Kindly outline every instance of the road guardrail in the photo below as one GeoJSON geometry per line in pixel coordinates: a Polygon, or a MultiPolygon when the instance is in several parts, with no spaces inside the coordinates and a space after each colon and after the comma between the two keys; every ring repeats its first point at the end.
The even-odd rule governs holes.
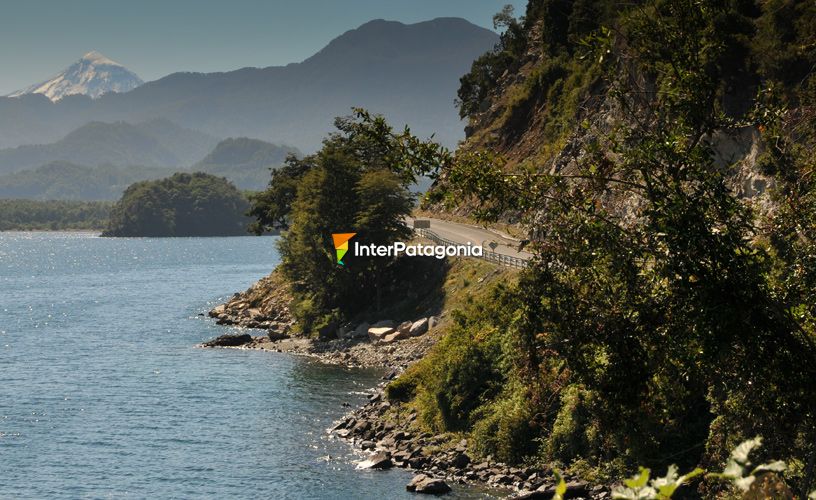
{"type": "MultiPolygon", "coordinates": [[[[477,258],[497,263],[504,266],[522,269],[528,267],[528,260],[519,257],[502,254],[483,248],[482,256],[477,258]]],[[[414,232],[418,235],[430,240],[439,245],[448,246],[456,246],[462,244],[441,237],[429,229],[423,228],[414,228],[414,232]]]]}

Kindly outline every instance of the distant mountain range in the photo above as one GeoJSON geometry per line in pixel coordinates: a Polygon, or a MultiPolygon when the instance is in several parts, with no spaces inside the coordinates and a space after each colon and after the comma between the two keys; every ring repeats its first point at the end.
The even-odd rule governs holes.
{"type": "Polygon", "coordinates": [[[139,166],[119,167],[111,165],[92,167],[80,165],[64,161],[55,161],[34,169],[21,171],[0,176],[0,198],[50,200],[82,200],[89,201],[118,199],[129,185],[139,181],[157,179],[171,175],[175,170],[162,167],[145,167],[139,166]]]}
{"type": "Polygon", "coordinates": [[[223,73],[178,73],[141,85],[126,93],[106,93],[95,99],[84,95],[66,95],[54,103],[47,97],[36,93],[0,98],[0,147],[53,142],[91,121],[138,123],[161,118],[215,137],[251,137],[295,146],[306,152],[315,151],[326,133],[332,130],[333,117],[348,114],[352,106],[360,106],[384,115],[395,125],[409,124],[415,132],[425,136],[432,134],[450,147],[463,137],[463,126],[453,105],[460,76],[468,71],[473,60],[497,43],[498,35],[459,18],[440,18],[430,21],[407,25],[397,22],[378,20],[369,22],[336,38],[316,54],[302,62],[281,67],[249,68],[223,73]]]}
{"type": "Polygon", "coordinates": [[[123,166],[138,165],[152,167],[188,167],[211,151],[218,144],[218,139],[203,133],[181,127],[165,119],[154,119],[140,124],[91,122],[71,132],[58,141],[50,144],[28,145],[0,150],[0,174],[14,172],[39,166],[56,161],[65,161],[87,166],[110,165],[123,166]]]}
{"type": "Polygon", "coordinates": [[[98,52],[93,51],[86,54],[78,61],[48,80],[10,94],[9,97],[17,97],[28,94],[41,94],[53,101],[57,101],[69,95],[84,95],[94,99],[110,92],[127,92],[144,83],[138,76],[121,65],[98,52]]]}
{"type": "Polygon", "coordinates": [[[187,160],[187,155],[192,155],[197,148],[210,140],[209,136],[195,137],[195,133],[160,120],[138,125],[93,123],[81,128],[56,144],[40,146],[26,146],[5,151],[18,152],[29,152],[48,163],[37,167],[0,175],[0,198],[10,198],[52,200],[116,200],[130,184],[138,181],[159,179],[180,171],[207,173],[227,178],[241,190],[262,190],[270,180],[270,170],[282,164],[288,154],[301,155],[297,149],[248,138],[230,138],[219,142],[210,150],[204,150],[195,157],[201,161],[187,160]],[[162,130],[169,131],[165,136],[178,147],[170,152],[165,145],[156,146],[156,142],[141,140],[150,137],[144,130],[154,132],[162,130]],[[76,159],[89,152],[96,161],[78,165],[76,159]],[[83,143],[89,145],[88,149],[77,148],[75,138],[91,136],[83,143]],[[165,158],[174,160],[173,164],[157,162],[140,164],[136,160],[152,161],[165,158]],[[107,148],[97,147],[108,139],[107,148]],[[66,162],[65,156],[72,156],[75,160],[66,162]],[[180,163],[176,160],[183,155],[186,161],[180,163]]]}

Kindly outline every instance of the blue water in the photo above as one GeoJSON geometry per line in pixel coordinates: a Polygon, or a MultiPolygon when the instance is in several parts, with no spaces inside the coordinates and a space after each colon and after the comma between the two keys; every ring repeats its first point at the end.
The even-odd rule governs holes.
{"type": "MultiPolygon", "coordinates": [[[[106,239],[83,233],[0,233],[0,498],[411,498],[403,488],[412,475],[404,470],[356,471],[354,461],[360,459],[345,443],[327,437],[325,430],[345,412],[342,403],[359,404],[365,399],[364,391],[377,383],[379,372],[332,367],[292,355],[253,351],[199,349],[193,345],[227,331],[199,314],[271,271],[278,261],[273,238],[106,239]]],[[[459,489],[456,496],[469,497],[478,493],[459,489]]]]}

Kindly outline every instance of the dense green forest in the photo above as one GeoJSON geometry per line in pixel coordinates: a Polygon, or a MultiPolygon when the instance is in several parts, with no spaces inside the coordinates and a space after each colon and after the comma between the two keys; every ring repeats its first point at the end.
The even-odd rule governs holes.
{"type": "Polygon", "coordinates": [[[128,187],[122,197],[114,206],[104,236],[230,236],[247,234],[248,219],[245,215],[249,205],[244,195],[226,179],[203,173],[178,173],[161,180],[139,182],[128,187]]]}
{"type": "Polygon", "coordinates": [[[279,243],[281,258],[280,270],[291,283],[295,301],[293,312],[302,331],[308,333],[347,322],[364,310],[377,310],[390,293],[406,293],[409,283],[397,277],[415,270],[403,259],[368,258],[348,255],[348,266],[337,266],[331,233],[354,232],[358,241],[380,245],[407,238],[412,233],[402,221],[414,207],[415,199],[408,189],[418,175],[433,171],[447,152],[437,144],[415,138],[407,128],[396,133],[382,118],[357,108],[352,116],[339,118],[334,122],[338,131],[328,137],[319,151],[300,159],[290,155],[284,167],[273,171],[269,189],[252,197],[251,215],[257,218],[252,228],[259,234],[272,229],[287,228],[279,243]]]}
{"type": "Polygon", "coordinates": [[[42,201],[11,199],[0,199],[0,231],[5,230],[100,230],[106,227],[112,203],[108,202],[58,201],[42,201]]]}
{"type": "MultiPolygon", "coordinates": [[[[764,436],[763,454],[786,461],[785,480],[802,496],[816,486],[816,255],[816,186],[813,179],[816,114],[816,4],[808,1],[592,1],[534,0],[520,20],[506,9],[495,20],[506,29],[498,48],[477,60],[459,88],[460,111],[470,119],[469,140],[445,170],[426,203],[464,208],[483,221],[518,220],[528,229],[537,260],[515,283],[496,287],[493,297],[466,310],[433,353],[390,386],[391,397],[417,409],[429,430],[467,432],[481,452],[516,464],[531,461],[557,464],[594,479],[644,466],[664,468],[671,463],[720,467],[736,444],[757,435],[764,436]],[[765,205],[738,196],[732,179],[745,170],[770,182],[765,205]],[[722,159],[726,134],[749,136],[757,156],[737,165],[722,159]]],[[[721,485],[698,479],[697,491],[712,497],[721,485]]]]}

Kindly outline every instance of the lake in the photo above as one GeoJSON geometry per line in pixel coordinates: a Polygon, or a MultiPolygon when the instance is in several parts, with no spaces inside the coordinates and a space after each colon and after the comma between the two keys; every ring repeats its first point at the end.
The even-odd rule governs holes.
{"type": "MultiPolygon", "coordinates": [[[[322,365],[315,361],[286,354],[244,350],[195,348],[196,344],[229,331],[201,314],[266,274],[278,263],[274,237],[133,239],[109,239],[86,233],[7,233],[0,233],[0,498],[412,498],[403,488],[412,476],[407,470],[357,471],[354,463],[361,458],[344,442],[327,437],[326,429],[350,408],[365,401],[365,391],[378,383],[380,372],[322,365]]],[[[454,497],[480,497],[478,491],[457,489],[454,497]]]]}

